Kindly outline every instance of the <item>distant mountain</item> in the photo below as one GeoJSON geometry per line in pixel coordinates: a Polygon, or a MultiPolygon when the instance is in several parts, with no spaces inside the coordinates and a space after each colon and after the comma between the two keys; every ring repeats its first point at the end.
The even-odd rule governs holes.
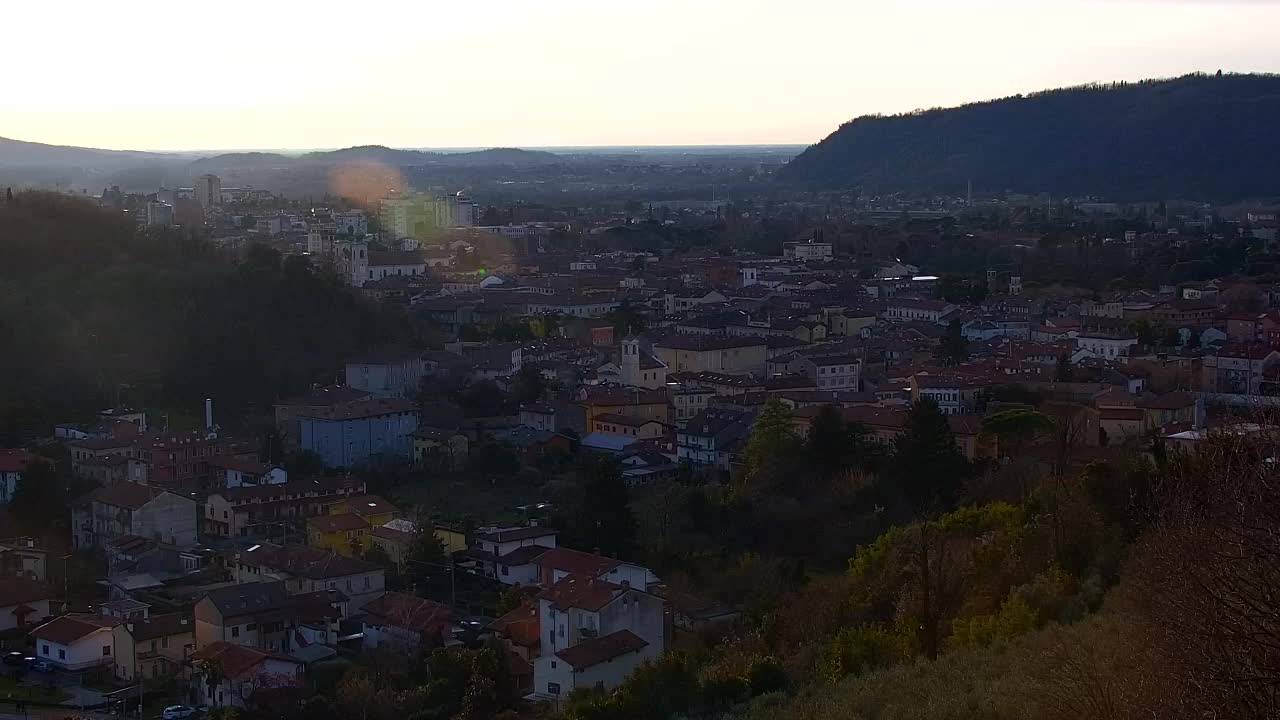
{"type": "Polygon", "coordinates": [[[925,191],[962,195],[970,179],[975,190],[1107,195],[1119,198],[1183,197],[1224,200],[1280,194],[1280,75],[1191,75],[1175,79],[1068,88],[945,109],[937,109],[889,117],[868,115],[849,122],[781,168],[776,177],[781,181],[813,189],[862,189],[866,192],[925,191]]]}
{"type": "Polygon", "coordinates": [[[132,151],[120,151],[70,146],[65,146],[23,141],[0,137],[0,167],[117,167],[125,165],[135,165],[141,162],[170,160],[172,156],[159,153],[132,151]]]}

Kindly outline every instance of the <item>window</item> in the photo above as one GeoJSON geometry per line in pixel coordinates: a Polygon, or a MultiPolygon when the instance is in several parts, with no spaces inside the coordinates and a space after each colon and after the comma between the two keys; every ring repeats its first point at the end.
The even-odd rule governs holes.
{"type": "Polygon", "coordinates": [[[154,653],[157,649],[157,641],[153,639],[153,640],[150,641],[150,651],[154,653]]]}
{"type": "Polygon", "coordinates": [[[369,590],[371,587],[371,576],[365,576],[363,580],[364,589],[369,590]]]}
{"type": "Polygon", "coordinates": [[[47,656],[49,655],[49,648],[48,644],[42,644],[42,647],[41,654],[47,656]]]}
{"type": "Polygon", "coordinates": [[[509,575],[509,567],[505,565],[501,566],[501,574],[505,576],[505,575],[509,575]]]}
{"type": "Polygon", "coordinates": [[[168,637],[166,636],[161,639],[161,647],[167,649],[169,644],[168,641],[168,637]]]}
{"type": "Polygon", "coordinates": [[[255,631],[257,627],[256,623],[250,623],[245,626],[246,632],[250,632],[255,631]]]}
{"type": "Polygon", "coordinates": [[[240,630],[239,626],[232,626],[232,638],[239,638],[240,630]]]}
{"type": "Polygon", "coordinates": [[[111,656],[111,645],[103,645],[102,648],[102,656],[111,656]]]}
{"type": "Polygon", "coordinates": [[[558,666],[557,667],[557,662],[553,660],[552,662],[551,660],[551,667],[552,669],[556,669],[558,666]]]}
{"type": "Polygon", "coordinates": [[[65,660],[66,656],[66,654],[65,649],[59,649],[58,651],[58,655],[60,660],[65,660]]]}
{"type": "Polygon", "coordinates": [[[555,641],[555,633],[554,629],[549,631],[549,644],[554,645],[555,641]]]}

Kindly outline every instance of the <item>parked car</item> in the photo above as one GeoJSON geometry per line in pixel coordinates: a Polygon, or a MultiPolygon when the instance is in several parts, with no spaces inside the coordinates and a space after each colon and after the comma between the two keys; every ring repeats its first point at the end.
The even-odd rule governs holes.
{"type": "Polygon", "coordinates": [[[183,720],[192,717],[195,713],[194,709],[188,706],[182,705],[173,705],[165,708],[162,713],[162,720],[183,720]]]}
{"type": "Polygon", "coordinates": [[[11,666],[22,666],[24,663],[25,654],[17,651],[6,653],[3,657],[3,664],[11,666]]]}
{"type": "Polygon", "coordinates": [[[36,672],[45,673],[53,673],[56,669],[54,665],[47,661],[34,658],[28,658],[31,662],[28,663],[28,668],[36,672]]]}

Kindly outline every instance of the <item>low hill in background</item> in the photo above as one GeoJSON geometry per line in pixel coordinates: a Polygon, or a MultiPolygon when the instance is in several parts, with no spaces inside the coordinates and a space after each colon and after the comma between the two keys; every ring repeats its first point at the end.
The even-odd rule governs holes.
{"type": "Polygon", "coordinates": [[[1182,197],[1224,200],[1280,194],[1280,75],[1191,75],[1173,79],[1060,89],[945,109],[936,109],[895,116],[866,116],[850,121],[779,170],[779,180],[812,189],[861,189],[868,193],[911,191],[963,194],[970,179],[975,190],[1091,194],[1128,198],[1182,197]]]}

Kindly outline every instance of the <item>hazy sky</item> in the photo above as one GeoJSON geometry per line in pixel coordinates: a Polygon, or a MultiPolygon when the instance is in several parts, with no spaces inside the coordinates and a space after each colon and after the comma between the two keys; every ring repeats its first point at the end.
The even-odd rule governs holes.
{"type": "Polygon", "coordinates": [[[228,0],[131,5],[93,0],[13,1],[5,5],[4,79],[0,97],[0,136],[52,143],[139,149],[313,148],[379,143],[399,147],[796,143],[813,143],[856,115],[904,111],[1086,82],[1176,75],[1197,70],[1280,71],[1280,0],[783,0],[347,0],[228,0]]]}

